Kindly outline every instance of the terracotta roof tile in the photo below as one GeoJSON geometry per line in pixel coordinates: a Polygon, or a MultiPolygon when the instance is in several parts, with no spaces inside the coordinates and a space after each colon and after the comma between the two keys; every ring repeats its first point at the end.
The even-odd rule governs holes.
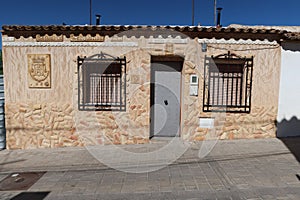
{"type": "Polygon", "coordinates": [[[104,25],[98,26],[63,26],[57,25],[33,26],[11,25],[5,25],[2,27],[3,31],[3,32],[20,31],[38,31],[42,30],[49,31],[49,30],[56,31],[61,30],[59,31],[72,30],[79,30],[83,31],[83,30],[87,31],[92,30],[125,30],[142,28],[143,29],[149,29],[149,28],[153,30],[161,29],[161,30],[165,29],[169,29],[183,31],[204,31],[225,32],[223,31],[230,32],[246,32],[255,33],[259,31],[261,32],[268,33],[278,33],[279,31],[280,30],[272,29],[264,29],[242,28],[234,28],[230,27],[226,28],[206,27],[196,26],[131,26],[133,25],[125,26],[104,25]]]}
{"type": "Polygon", "coordinates": [[[290,33],[285,33],[284,36],[285,36],[287,40],[300,40],[300,32],[288,32],[290,33]]]}

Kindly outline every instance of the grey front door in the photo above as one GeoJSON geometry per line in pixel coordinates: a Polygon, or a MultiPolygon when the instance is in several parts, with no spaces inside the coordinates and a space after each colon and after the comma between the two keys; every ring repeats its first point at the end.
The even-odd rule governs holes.
{"type": "Polygon", "coordinates": [[[150,137],[157,136],[166,137],[170,137],[179,136],[180,130],[180,112],[181,80],[181,76],[182,62],[153,62],[151,65],[151,112],[150,114],[151,120],[150,137]]]}

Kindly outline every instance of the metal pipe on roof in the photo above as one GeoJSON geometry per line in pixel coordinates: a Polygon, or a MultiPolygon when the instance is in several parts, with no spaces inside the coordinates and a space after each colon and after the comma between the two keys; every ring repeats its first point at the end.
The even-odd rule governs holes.
{"type": "Polygon", "coordinates": [[[214,25],[217,26],[217,17],[216,19],[217,11],[217,0],[214,0],[214,25]]]}
{"type": "Polygon", "coordinates": [[[218,11],[217,16],[217,27],[221,27],[221,12],[222,8],[217,8],[217,13],[218,11]]]}
{"type": "Polygon", "coordinates": [[[92,25],[92,0],[90,0],[90,25],[92,25]]]}
{"type": "Polygon", "coordinates": [[[196,1],[192,0],[192,26],[194,26],[195,14],[195,2],[196,1]]]}
{"type": "Polygon", "coordinates": [[[96,25],[100,25],[100,21],[101,15],[97,14],[95,15],[96,17],[96,25]]]}

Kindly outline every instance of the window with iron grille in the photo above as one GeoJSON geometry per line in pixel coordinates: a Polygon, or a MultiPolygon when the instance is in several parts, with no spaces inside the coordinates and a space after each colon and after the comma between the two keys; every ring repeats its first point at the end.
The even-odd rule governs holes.
{"type": "Polygon", "coordinates": [[[79,110],[97,110],[101,111],[106,110],[110,110],[125,111],[126,107],[126,58],[115,58],[106,54],[101,53],[87,58],[82,58],[78,57],[78,94],[79,110]]]}
{"type": "Polygon", "coordinates": [[[234,54],[228,53],[229,54],[224,54],[214,57],[205,57],[204,79],[203,110],[205,112],[242,112],[249,113],[251,108],[251,94],[252,84],[253,62],[253,57],[249,58],[244,57],[240,57],[234,54]]]}

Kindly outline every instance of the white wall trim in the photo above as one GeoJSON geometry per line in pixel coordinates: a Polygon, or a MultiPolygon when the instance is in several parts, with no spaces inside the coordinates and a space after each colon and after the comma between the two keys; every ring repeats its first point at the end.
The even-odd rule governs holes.
{"type": "Polygon", "coordinates": [[[13,37],[2,37],[2,42],[14,42],[15,40],[15,38],[13,37]]]}
{"type": "Polygon", "coordinates": [[[168,43],[179,44],[187,44],[188,42],[188,40],[186,39],[181,39],[177,38],[171,39],[167,38],[169,39],[163,39],[157,38],[159,39],[149,39],[148,44],[164,44],[168,43]]]}
{"type": "Polygon", "coordinates": [[[97,46],[104,47],[137,47],[139,43],[135,42],[90,42],[7,42],[3,41],[2,46],[5,47],[99,47],[97,46]]]}
{"type": "Polygon", "coordinates": [[[200,43],[215,44],[229,44],[246,45],[269,45],[274,46],[278,45],[277,41],[273,41],[271,42],[267,40],[262,40],[264,41],[259,40],[255,40],[255,41],[248,39],[249,40],[238,39],[240,40],[231,39],[227,40],[223,39],[198,39],[199,44],[200,43]]]}
{"type": "MultiPolygon", "coordinates": [[[[17,42],[5,41],[5,39],[2,43],[3,48],[4,47],[98,47],[96,46],[105,47],[137,47],[139,43],[135,42],[17,42]]],[[[262,40],[257,40],[253,41],[249,39],[250,40],[241,40],[243,39],[238,40],[230,39],[231,40],[219,39],[220,40],[214,39],[198,39],[199,44],[200,43],[215,44],[226,44],[249,45],[268,45],[275,46],[279,44],[275,41],[271,42],[267,40],[261,41],[262,40]]],[[[163,44],[167,43],[182,44],[187,44],[189,40],[185,39],[177,39],[179,38],[171,39],[163,39],[157,38],[159,39],[150,39],[147,44],[163,44]]]]}

